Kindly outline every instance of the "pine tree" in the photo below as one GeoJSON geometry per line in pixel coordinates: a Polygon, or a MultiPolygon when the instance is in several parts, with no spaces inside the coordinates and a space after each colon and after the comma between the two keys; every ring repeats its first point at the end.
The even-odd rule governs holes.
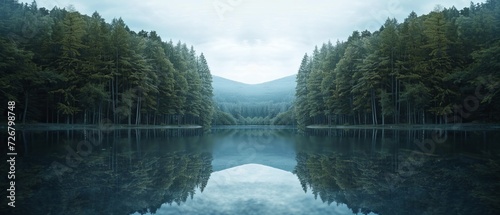
{"type": "Polygon", "coordinates": [[[332,117],[335,113],[335,105],[336,103],[334,95],[335,91],[337,87],[335,83],[336,83],[336,75],[335,70],[338,63],[341,59],[344,54],[346,48],[346,44],[338,41],[337,40],[337,44],[334,46],[330,44],[329,47],[330,50],[325,60],[325,70],[327,71],[324,76],[321,85],[322,92],[323,96],[323,100],[325,104],[325,114],[328,118],[328,123],[331,124],[332,117]]]}
{"type": "Polygon", "coordinates": [[[127,117],[129,123],[142,124],[157,123],[157,116],[164,116],[160,123],[173,123],[173,119],[167,117],[177,113],[177,123],[182,123],[183,115],[191,110],[190,114],[199,116],[204,125],[209,125],[213,108],[211,101],[212,93],[210,72],[203,55],[202,63],[196,58],[194,48],[189,49],[182,43],[175,47],[170,43],[164,43],[156,32],[141,31],[137,33],[130,30],[122,19],[114,19],[111,24],[106,23],[96,11],[90,16],[82,15],[72,8],[62,9],[56,7],[49,11],[43,8],[38,8],[36,2],[29,4],[23,4],[10,0],[0,3],[0,75],[0,90],[7,98],[17,101],[22,112],[23,121],[41,121],[58,123],[61,115],[65,116],[66,122],[91,123],[99,123],[101,119],[108,117],[115,123],[123,123],[127,117]]]}
{"type": "Polygon", "coordinates": [[[355,31],[350,38],[346,49],[343,56],[338,63],[334,71],[336,77],[335,82],[336,88],[334,92],[333,97],[335,100],[333,107],[335,112],[338,116],[338,123],[343,124],[349,123],[349,117],[354,116],[353,108],[354,108],[353,104],[354,100],[352,93],[352,87],[356,85],[356,81],[352,78],[354,74],[358,69],[356,65],[360,63],[363,58],[363,51],[361,45],[360,36],[359,32],[355,31]]]}
{"type": "Polygon", "coordinates": [[[54,92],[58,93],[61,97],[60,101],[57,105],[58,111],[65,115],[68,123],[70,122],[70,116],[72,117],[82,109],[78,105],[78,100],[76,97],[77,91],[82,85],[81,81],[84,80],[79,76],[83,66],[83,62],[80,55],[83,48],[85,48],[82,39],[86,33],[85,30],[85,24],[80,14],[74,11],[69,11],[65,16],[62,22],[62,38],[60,42],[61,51],[61,55],[57,62],[58,68],[62,73],[65,78],[65,84],[54,92]]]}
{"type": "Polygon", "coordinates": [[[201,119],[201,123],[206,129],[210,128],[210,124],[211,124],[214,112],[213,97],[212,76],[207,62],[202,52],[198,60],[198,73],[200,77],[202,86],[201,93],[202,97],[201,99],[202,107],[201,109],[202,111],[200,115],[201,119]]]}
{"type": "Polygon", "coordinates": [[[107,85],[112,78],[111,71],[110,73],[113,64],[111,54],[108,52],[106,47],[110,38],[106,36],[110,34],[105,22],[97,12],[94,12],[88,22],[87,33],[83,39],[83,43],[87,44],[85,49],[82,52],[84,61],[80,77],[82,79],[87,79],[79,90],[78,99],[79,100],[84,113],[83,122],[87,124],[89,117],[92,119],[92,123],[98,123],[103,117],[103,106],[106,99],[110,96],[107,90],[107,85]]]}
{"type": "Polygon", "coordinates": [[[404,87],[400,96],[400,100],[406,104],[406,108],[407,122],[410,123],[416,123],[420,117],[421,122],[425,124],[425,114],[430,98],[430,89],[424,82],[425,79],[420,71],[425,71],[424,59],[426,58],[422,49],[424,43],[423,26],[416,13],[412,12],[402,25],[400,38],[402,46],[402,50],[401,59],[396,63],[400,69],[399,79],[401,80],[404,87]]]}
{"type": "Polygon", "coordinates": [[[117,123],[121,123],[122,119],[131,117],[131,108],[132,104],[129,102],[132,92],[129,88],[125,86],[127,78],[131,75],[132,69],[131,61],[133,52],[130,47],[131,41],[131,35],[127,32],[127,27],[122,19],[113,19],[111,25],[110,44],[112,57],[111,78],[109,85],[111,93],[110,94],[111,109],[113,113],[113,122],[117,123]]]}
{"type": "Polygon", "coordinates": [[[436,10],[430,13],[428,18],[424,22],[425,29],[424,32],[428,42],[422,46],[428,50],[429,55],[427,59],[426,72],[425,76],[430,78],[428,80],[433,87],[431,94],[434,95],[432,99],[433,104],[430,109],[430,111],[440,118],[441,123],[444,116],[452,113],[452,96],[456,94],[451,90],[451,86],[445,83],[444,79],[448,76],[452,69],[452,62],[448,52],[451,41],[447,38],[447,34],[448,24],[444,16],[444,14],[438,7],[436,10]]]}
{"type": "Polygon", "coordinates": [[[296,91],[295,96],[296,94],[295,111],[297,120],[297,124],[299,131],[305,131],[305,129],[309,120],[309,116],[308,112],[309,106],[307,102],[307,97],[308,91],[307,86],[307,82],[311,68],[310,67],[310,63],[309,58],[306,53],[304,56],[298,72],[297,79],[296,91]]]}
{"type": "Polygon", "coordinates": [[[360,45],[363,54],[361,57],[364,59],[356,65],[356,70],[353,75],[353,79],[356,80],[352,87],[353,101],[353,110],[358,113],[358,123],[360,123],[362,114],[364,117],[364,123],[367,120],[366,115],[367,113],[371,113],[371,120],[373,124],[377,124],[377,112],[376,93],[376,89],[380,84],[380,76],[377,70],[379,66],[375,54],[367,54],[373,50],[373,44],[377,38],[374,36],[370,38],[363,38],[360,45]]]}
{"type": "Polygon", "coordinates": [[[398,50],[399,33],[397,27],[397,21],[394,19],[387,19],[380,33],[380,39],[377,53],[379,64],[378,72],[380,72],[381,84],[379,94],[382,98],[382,92],[387,92],[388,94],[387,100],[381,108],[382,113],[382,117],[387,116],[392,117],[394,123],[398,123],[399,119],[399,106],[400,80],[398,79],[400,71],[396,64],[399,55],[398,50]]]}
{"type": "Polygon", "coordinates": [[[156,85],[158,92],[155,97],[156,103],[156,107],[154,108],[155,116],[153,121],[156,122],[156,115],[160,115],[164,117],[163,118],[162,123],[166,123],[166,116],[169,115],[174,114],[174,105],[171,101],[175,98],[174,91],[174,69],[173,65],[169,60],[166,54],[162,43],[160,38],[155,33],[151,32],[146,44],[145,52],[145,56],[150,62],[152,71],[154,72],[157,78],[156,85]]]}
{"type": "Polygon", "coordinates": [[[319,51],[316,49],[312,58],[311,66],[312,70],[306,83],[306,86],[308,90],[307,97],[307,102],[309,106],[309,111],[308,116],[314,120],[313,123],[320,124],[324,122],[325,105],[323,97],[324,93],[323,94],[321,86],[325,72],[324,63],[328,54],[328,48],[326,44],[323,44],[322,48],[319,51]]]}
{"type": "MultiPolygon", "coordinates": [[[[157,74],[153,71],[151,65],[148,61],[144,55],[145,45],[145,38],[134,36],[136,37],[132,37],[131,49],[136,51],[132,53],[130,61],[131,67],[131,74],[127,79],[131,88],[135,91],[135,124],[138,125],[140,124],[142,118],[143,112],[146,112],[146,121],[148,121],[148,112],[153,111],[156,107],[156,101],[151,95],[155,95],[158,93],[157,82],[158,78],[157,74]]],[[[129,115],[129,125],[131,120],[129,115]]]]}

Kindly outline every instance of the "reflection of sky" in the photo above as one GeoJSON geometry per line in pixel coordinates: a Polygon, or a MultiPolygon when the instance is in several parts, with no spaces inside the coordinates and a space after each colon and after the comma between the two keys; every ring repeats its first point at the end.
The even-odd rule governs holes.
{"type": "Polygon", "coordinates": [[[165,204],[155,213],[160,215],[171,214],[258,214],[288,215],[291,214],[352,214],[351,210],[345,205],[333,203],[330,205],[324,203],[319,199],[315,200],[313,194],[304,192],[298,179],[293,173],[270,167],[258,164],[248,164],[212,173],[209,181],[203,193],[197,191],[192,200],[189,200],[179,206],[175,204],[171,205],[165,204]]]}

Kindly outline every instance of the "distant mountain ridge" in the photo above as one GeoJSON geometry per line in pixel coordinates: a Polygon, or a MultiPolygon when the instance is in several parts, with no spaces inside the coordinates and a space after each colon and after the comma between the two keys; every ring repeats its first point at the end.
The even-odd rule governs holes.
{"type": "Polygon", "coordinates": [[[273,101],[277,102],[289,100],[293,100],[295,91],[296,81],[296,75],[293,75],[271,81],[258,84],[248,84],[235,81],[217,76],[213,76],[213,83],[212,83],[215,100],[221,102],[255,101],[256,102],[273,101]]]}

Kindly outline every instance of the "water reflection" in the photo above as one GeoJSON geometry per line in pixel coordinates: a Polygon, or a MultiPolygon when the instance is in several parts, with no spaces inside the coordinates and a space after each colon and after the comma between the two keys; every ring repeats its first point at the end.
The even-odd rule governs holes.
{"type": "Polygon", "coordinates": [[[207,184],[212,170],[212,158],[210,143],[202,142],[197,132],[189,131],[156,130],[120,130],[103,134],[96,131],[73,130],[67,131],[33,132],[27,131],[24,135],[28,143],[25,147],[23,156],[17,167],[20,171],[17,176],[18,192],[15,214],[122,214],[154,212],[164,204],[180,204],[193,197],[198,189],[201,193],[207,184]],[[102,142],[93,146],[91,151],[77,146],[83,141],[92,138],[102,138],[102,142]],[[55,144],[39,142],[47,138],[51,141],[60,141],[55,144]],[[72,162],[79,161],[78,165],[67,163],[69,157],[72,162]],[[184,138],[177,138],[179,131],[184,138]]]}
{"type": "Polygon", "coordinates": [[[296,164],[295,159],[295,150],[293,146],[295,139],[294,130],[290,129],[269,129],[266,127],[245,126],[240,129],[215,129],[210,137],[214,143],[213,150],[214,160],[212,163],[214,171],[218,171],[234,167],[252,163],[264,165],[291,172],[296,164]]]}
{"type": "Polygon", "coordinates": [[[183,205],[164,206],[157,211],[157,214],[167,215],[182,214],[191,214],[195,215],[210,214],[243,214],[268,215],[311,214],[351,214],[349,209],[345,204],[333,205],[330,206],[314,199],[312,195],[305,195],[296,176],[291,172],[259,164],[246,164],[243,165],[212,173],[210,180],[204,192],[198,195],[192,200],[183,205]]]}
{"type": "MultiPolygon", "coordinates": [[[[263,214],[500,214],[500,198],[496,191],[500,189],[500,147],[497,143],[500,135],[497,131],[441,131],[437,133],[430,130],[313,130],[307,135],[296,135],[292,129],[271,129],[260,127],[246,127],[242,129],[216,129],[208,135],[196,130],[126,130],[100,131],[96,130],[24,131],[20,134],[16,181],[18,185],[15,214],[263,214]]],[[[2,169],[7,169],[6,163],[0,163],[2,169]]]]}
{"type": "Polygon", "coordinates": [[[477,131],[442,131],[434,132],[422,130],[418,131],[385,130],[324,130],[322,131],[313,131],[313,135],[303,139],[303,143],[298,144],[297,165],[294,172],[298,177],[304,190],[311,190],[314,196],[329,204],[333,202],[346,204],[354,213],[407,214],[497,214],[500,210],[500,198],[496,191],[500,190],[500,182],[499,149],[496,143],[499,136],[495,132],[477,131]]]}

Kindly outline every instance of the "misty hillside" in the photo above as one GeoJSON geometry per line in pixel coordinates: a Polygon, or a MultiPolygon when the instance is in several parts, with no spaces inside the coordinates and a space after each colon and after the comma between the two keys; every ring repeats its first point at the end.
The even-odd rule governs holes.
{"type": "Polygon", "coordinates": [[[288,111],[292,106],[295,96],[296,76],[294,75],[272,81],[259,84],[247,84],[227,79],[221,77],[213,76],[213,81],[212,83],[215,103],[218,109],[229,114],[236,119],[238,124],[270,124],[272,119],[281,113],[288,111]]]}
{"type": "Polygon", "coordinates": [[[272,81],[259,84],[247,84],[231,80],[216,76],[213,76],[213,92],[215,101],[220,102],[283,102],[292,101],[294,97],[296,82],[296,76],[294,75],[272,81]]]}

